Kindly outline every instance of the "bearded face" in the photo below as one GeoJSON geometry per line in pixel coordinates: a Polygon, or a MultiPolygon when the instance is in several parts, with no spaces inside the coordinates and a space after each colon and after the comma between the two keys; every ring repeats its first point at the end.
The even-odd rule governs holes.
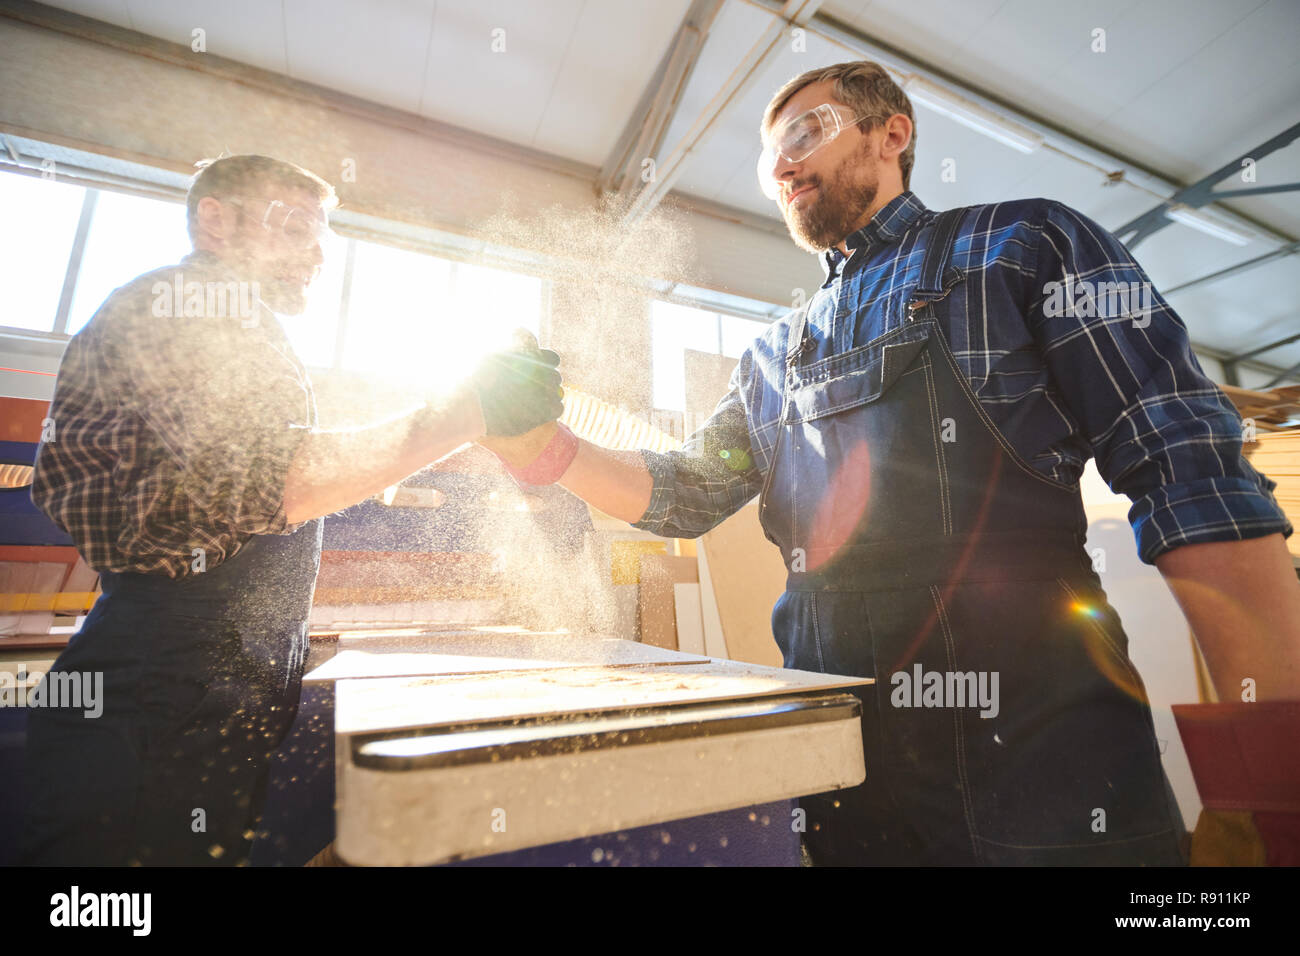
{"type": "Polygon", "coordinates": [[[260,293],[263,300],[273,311],[286,315],[298,315],[305,311],[307,304],[308,288],[320,271],[315,265],[298,257],[286,257],[272,261],[260,261],[255,267],[259,271],[260,293]]]}
{"type": "Polygon", "coordinates": [[[306,309],[308,288],[317,276],[324,260],[319,238],[292,226],[285,229],[289,207],[302,222],[324,219],[324,212],[311,194],[299,191],[286,194],[287,203],[267,209],[268,203],[280,202],[278,197],[269,195],[247,199],[248,211],[240,205],[237,230],[227,240],[225,257],[244,276],[258,283],[258,293],[263,302],[275,312],[286,315],[299,315],[306,309]]]}
{"type": "Polygon", "coordinates": [[[870,141],[864,141],[861,149],[848,155],[826,176],[814,174],[792,181],[787,193],[792,199],[781,201],[781,210],[793,241],[808,252],[819,253],[838,244],[858,226],[876,198],[879,182],[869,158],[870,141]]]}

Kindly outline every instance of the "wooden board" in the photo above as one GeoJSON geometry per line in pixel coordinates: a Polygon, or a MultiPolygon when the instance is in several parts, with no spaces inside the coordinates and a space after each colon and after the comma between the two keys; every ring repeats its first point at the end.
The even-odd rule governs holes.
{"type": "Polygon", "coordinates": [[[673,585],[677,583],[697,583],[699,579],[697,560],[693,557],[647,554],[640,557],[638,596],[640,630],[639,641],[644,644],[673,649],[678,648],[673,593],[673,585]]]}
{"type": "Polygon", "coordinates": [[[1273,493],[1279,505],[1297,531],[1287,539],[1288,549],[1294,558],[1300,559],[1300,429],[1291,429],[1283,431],[1257,434],[1257,440],[1243,444],[1243,455],[1255,469],[1274,481],[1277,486],[1273,493]]]}
{"type": "MultiPolygon", "coordinates": [[[[706,555],[712,592],[710,602],[716,607],[728,658],[779,667],[783,660],[771,632],[771,611],[784,589],[786,570],[777,550],[764,536],[758,519],[757,505],[752,503],[697,540],[698,548],[706,555]]],[[[684,354],[686,394],[685,422],[688,434],[706,420],[725,393],[737,359],[687,350],[684,354]]]]}
{"type": "Polygon", "coordinates": [[[1300,386],[1292,386],[1268,390],[1255,390],[1226,385],[1219,386],[1237,409],[1242,418],[1253,418],[1260,424],[1277,426],[1284,423],[1300,412],[1300,386]]]}
{"type": "Polygon", "coordinates": [[[593,666],[620,667],[653,663],[702,662],[705,658],[681,654],[627,640],[552,632],[505,631],[487,629],[395,635],[391,633],[371,636],[341,636],[336,655],[305,676],[304,682],[323,682],[357,678],[426,675],[442,675],[593,666]]]}
{"type": "Polygon", "coordinates": [[[704,651],[710,658],[725,659],[729,657],[714,588],[709,569],[706,549],[700,549],[697,558],[699,566],[701,613],[704,637],[704,651]]]}
{"type": "Polygon", "coordinates": [[[771,630],[771,614],[776,601],[783,594],[787,573],[777,548],[765,537],[759,521],[757,503],[751,503],[699,539],[699,546],[706,553],[712,586],[730,659],[773,666],[782,665],[782,656],[771,630]]]}
{"type": "Polygon", "coordinates": [[[804,693],[871,684],[871,680],[762,667],[727,660],[671,665],[653,664],[624,667],[585,667],[542,671],[341,681],[336,687],[336,733],[344,734],[498,721],[581,712],[619,711],[689,703],[804,693]]]}
{"type": "Polygon", "coordinates": [[[687,349],[683,353],[686,406],[684,414],[684,427],[687,437],[705,422],[728,391],[730,377],[738,363],[737,359],[716,354],[687,349]]]}
{"type": "Polygon", "coordinates": [[[677,583],[673,585],[674,595],[675,619],[678,647],[679,651],[688,653],[701,654],[705,652],[705,638],[701,613],[700,588],[699,584],[677,583]]]}

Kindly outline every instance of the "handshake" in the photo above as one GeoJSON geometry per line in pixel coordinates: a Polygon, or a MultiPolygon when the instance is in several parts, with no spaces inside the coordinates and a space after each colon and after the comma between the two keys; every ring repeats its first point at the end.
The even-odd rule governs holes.
{"type": "Polygon", "coordinates": [[[577,454],[578,440],[568,428],[557,421],[564,411],[562,379],[558,369],[560,359],[556,352],[541,348],[529,332],[517,330],[513,348],[490,354],[482,360],[468,381],[480,407],[485,433],[476,442],[496,454],[516,481],[529,485],[551,484],[559,479],[577,454]]]}

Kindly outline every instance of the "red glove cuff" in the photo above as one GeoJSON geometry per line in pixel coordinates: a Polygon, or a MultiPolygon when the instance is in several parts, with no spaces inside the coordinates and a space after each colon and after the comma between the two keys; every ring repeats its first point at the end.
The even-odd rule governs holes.
{"type": "Polygon", "coordinates": [[[570,465],[576,456],[579,446],[578,438],[563,424],[557,422],[556,432],[540,454],[528,465],[521,469],[514,468],[502,459],[507,471],[520,485],[547,485],[558,481],[570,465]]]}

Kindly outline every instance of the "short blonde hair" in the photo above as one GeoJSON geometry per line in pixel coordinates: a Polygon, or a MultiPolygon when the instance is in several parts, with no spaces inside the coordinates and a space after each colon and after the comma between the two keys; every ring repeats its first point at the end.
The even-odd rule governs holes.
{"type": "Polygon", "coordinates": [[[913,109],[909,99],[884,68],[872,61],[852,61],[805,72],[786,83],[774,96],[767,107],[762,121],[761,132],[769,130],[775,118],[793,96],[805,87],[818,82],[834,81],[833,96],[835,100],[866,116],[890,116],[900,112],[912,120],[913,131],[911,140],[898,159],[904,189],[910,188],[910,176],[915,161],[916,129],[913,109]]]}
{"type": "Polygon", "coordinates": [[[187,192],[187,219],[191,240],[198,240],[198,202],[209,195],[218,198],[238,195],[242,192],[262,186],[301,189],[313,194],[327,212],[338,206],[338,198],[331,184],[305,168],[289,162],[261,155],[243,154],[226,156],[213,160],[202,160],[187,192]]]}

